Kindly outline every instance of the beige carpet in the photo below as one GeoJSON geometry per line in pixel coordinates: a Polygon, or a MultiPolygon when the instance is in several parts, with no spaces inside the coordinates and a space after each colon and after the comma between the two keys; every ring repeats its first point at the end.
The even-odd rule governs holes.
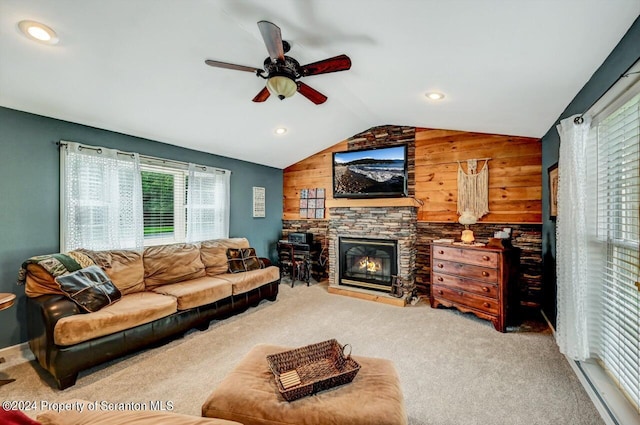
{"type": "MultiPolygon", "coordinates": [[[[603,424],[596,410],[558,349],[550,333],[534,326],[523,326],[505,334],[497,333],[490,323],[450,310],[432,309],[424,302],[403,308],[327,293],[326,284],[305,285],[298,282],[294,288],[282,283],[276,303],[266,301],[244,313],[211,325],[206,332],[192,331],[183,338],[158,348],[145,351],[81,373],[76,385],[64,391],[54,390],[52,380],[28,359],[30,353],[4,353],[8,363],[0,365],[0,377],[11,376],[18,381],[0,388],[0,400],[32,401],[38,409],[43,402],[50,403],[76,398],[109,402],[140,402],[150,407],[150,402],[171,402],[175,412],[199,415],[202,403],[225,375],[254,344],[260,343],[299,346],[335,338],[342,344],[351,343],[355,355],[389,358],[394,361],[400,373],[410,424],[510,424],[603,424]]],[[[35,417],[38,411],[29,411],[28,415],[35,417]]]]}

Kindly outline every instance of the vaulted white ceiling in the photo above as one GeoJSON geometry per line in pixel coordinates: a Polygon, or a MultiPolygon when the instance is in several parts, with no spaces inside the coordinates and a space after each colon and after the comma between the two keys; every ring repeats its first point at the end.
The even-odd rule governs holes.
{"type": "Polygon", "coordinates": [[[640,1],[636,0],[217,0],[180,1],[174,0],[0,0],[0,106],[16,109],[274,167],[283,168],[373,126],[392,124],[536,137],[541,137],[608,55],[640,13],[640,1]],[[326,103],[317,106],[298,94],[281,102],[272,95],[264,104],[250,101],[264,86],[265,81],[249,73],[209,67],[204,64],[206,58],[260,68],[268,55],[256,23],[260,20],[269,20],[281,28],[283,38],[293,45],[288,54],[304,64],[345,53],[353,60],[350,71],[306,77],[302,81],[329,97],[326,103]],[[53,27],[61,41],[49,47],[30,40],[19,32],[17,22],[28,18],[53,27]],[[434,103],[423,96],[428,91],[444,92],[446,99],[434,103]],[[289,129],[283,137],[273,133],[280,125],[289,129]]]}

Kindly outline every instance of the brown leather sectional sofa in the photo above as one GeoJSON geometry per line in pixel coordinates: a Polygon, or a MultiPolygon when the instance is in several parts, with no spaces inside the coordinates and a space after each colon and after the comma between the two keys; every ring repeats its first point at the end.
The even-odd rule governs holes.
{"type": "Polygon", "coordinates": [[[259,258],[262,268],[229,274],[227,248],[249,248],[249,242],[245,237],[207,241],[196,244],[178,244],[149,247],[142,252],[118,250],[101,252],[102,268],[123,296],[118,301],[95,312],[86,313],[63,293],[51,274],[38,264],[26,264],[26,284],[29,345],[40,365],[54,377],[58,388],[63,389],[74,385],[79,371],[146,347],[159,345],[195,327],[201,330],[207,329],[211,320],[225,318],[254,306],[264,299],[274,301],[277,297],[280,278],[279,270],[266,259],[259,258]]]}

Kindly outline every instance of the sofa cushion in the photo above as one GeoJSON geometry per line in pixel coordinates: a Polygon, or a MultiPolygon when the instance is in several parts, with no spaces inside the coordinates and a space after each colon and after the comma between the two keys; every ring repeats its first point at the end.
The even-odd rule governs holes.
{"type": "Polygon", "coordinates": [[[154,292],[175,297],[177,300],[177,306],[178,310],[184,310],[212,303],[231,296],[232,294],[232,285],[229,281],[209,276],[205,276],[187,281],[159,286],[153,289],[154,292]]]}
{"type": "Polygon", "coordinates": [[[71,406],[67,409],[60,409],[60,412],[52,410],[45,411],[39,414],[36,419],[41,425],[147,425],[242,425],[237,422],[220,419],[206,418],[163,411],[153,411],[147,403],[141,401],[141,407],[136,410],[109,410],[111,405],[107,404],[103,407],[102,402],[98,403],[91,401],[71,399],[66,402],[65,406],[71,406]],[[142,405],[146,406],[144,410],[142,405]]]}
{"type": "Polygon", "coordinates": [[[95,265],[93,265],[62,276],[55,277],[55,280],[63,292],[82,309],[87,312],[95,312],[117,301],[121,298],[121,293],[102,269],[95,265]]]}
{"type": "Polygon", "coordinates": [[[249,242],[247,238],[222,238],[220,239],[216,239],[215,241],[228,248],[233,248],[237,249],[242,248],[249,248],[250,246],[249,242]]]}
{"type": "Polygon", "coordinates": [[[56,324],[54,330],[54,341],[56,345],[66,346],[75,344],[144,324],[169,315],[177,311],[177,302],[175,298],[151,292],[140,292],[123,296],[120,301],[93,313],[78,314],[62,318],[56,324]]]}
{"type": "Polygon", "coordinates": [[[229,273],[217,276],[218,278],[223,279],[231,283],[233,295],[241,294],[266,284],[280,279],[280,271],[278,267],[274,266],[270,266],[262,269],[233,274],[229,273]]]}
{"type": "Polygon", "coordinates": [[[27,273],[25,287],[25,294],[29,297],[33,298],[42,295],[50,294],[65,295],[55,281],[54,277],[41,266],[37,264],[27,264],[26,269],[27,273]]]}
{"type": "Polygon", "coordinates": [[[205,276],[205,268],[200,257],[200,250],[197,245],[183,243],[185,244],[176,244],[147,247],[144,251],[143,258],[145,278],[145,285],[147,289],[153,288],[161,285],[175,283],[205,276]]]}
{"type": "Polygon", "coordinates": [[[64,295],[59,286],[55,281],[55,277],[70,273],[91,265],[95,264],[93,260],[87,256],[84,250],[76,250],[65,253],[58,253],[36,256],[29,258],[22,264],[18,274],[18,284],[26,283],[25,294],[30,297],[35,297],[46,294],[60,294],[64,295]]]}
{"type": "Polygon", "coordinates": [[[228,272],[227,254],[226,253],[228,248],[223,244],[215,240],[210,241],[205,241],[201,243],[200,249],[201,259],[205,267],[206,274],[209,276],[213,276],[228,272]]]}
{"type": "Polygon", "coordinates": [[[143,257],[141,252],[130,250],[112,250],[99,252],[99,254],[104,253],[108,261],[104,268],[104,270],[121,292],[124,295],[131,293],[140,292],[145,290],[144,279],[144,270],[143,257]]]}

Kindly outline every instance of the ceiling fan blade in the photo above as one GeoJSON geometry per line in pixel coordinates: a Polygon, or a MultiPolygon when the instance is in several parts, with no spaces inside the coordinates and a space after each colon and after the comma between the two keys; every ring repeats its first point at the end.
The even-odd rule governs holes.
{"type": "Polygon", "coordinates": [[[344,54],[316,62],[302,66],[301,69],[302,76],[307,76],[342,71],[350,69],[351,65],[351,61],[349,57],[344,54]]]}
{"type": "Polygon", "coordinates": [[[309,86],[302,82],[297,82],[297,87],[298,85],[297,91],[302,95],[311,101],[316,105],[324,103],[327,99],[327,97],[309,86]]]}
{"type": "Polygon", "coordinates": [[[251,100],[254,102],[263,102],[267,100],[269,98],[270,94],[269,90],[265,87],[251,100]]]}
{"type": "Polygon", "coordinates": [[[260,73],[265,71],[262,69],[229,63],[207,59],[205,62],[209,66],[230,69],[234,70],[245,71],[255,73],[260,73]]]}
{"type": "Polygon", "coordinates": [[[284,51],[280,28],[274,24],[268,21],[258,21],[258,26],[264,41],[270,57],[274,62],[278,59],[284,61],[284,51]]]}

